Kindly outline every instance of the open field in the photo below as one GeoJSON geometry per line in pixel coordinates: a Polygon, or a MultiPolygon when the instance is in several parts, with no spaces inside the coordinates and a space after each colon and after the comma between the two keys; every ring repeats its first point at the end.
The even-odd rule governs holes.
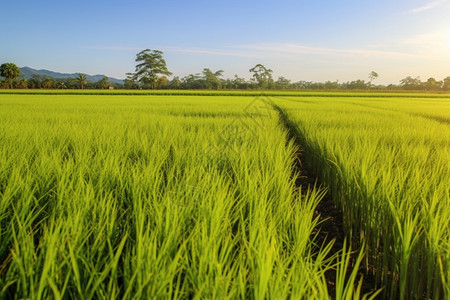
{"type": "Polygon", "coordinates": [[[357,270],[359,261],[375,278],[373,290],[382,287],[385,298],[450,297],[450,168],[450,98],[448,94],[392,94],[274,93],[264,97],[256,92],[217,93],[206,91],[200,96],[197,91],[171,95],[122,95],[108,91],[109,95],[68,95],[54,91],[55,95],[0,94],[0,298],[163,298],[308,298],[325,299],[331,297],[325,272],[338,268],[333,296],[359,298],[357,270]],[[302,164],[317,175],[343,213],[344,227],[353,249],[358,249],[348,269],[349,250],[330,254],[332,236],[324,245],[314,238],[320,226],[314,212],[325,191],[320,188],[300,189],[296,184],[295,163],[298,144],[303,148],[302,164]]]}

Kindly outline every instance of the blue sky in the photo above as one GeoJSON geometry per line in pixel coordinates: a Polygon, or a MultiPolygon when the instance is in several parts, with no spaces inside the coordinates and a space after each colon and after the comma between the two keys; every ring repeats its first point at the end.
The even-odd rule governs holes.
{"type": "Polygon", "coordinates": [[[368,79],[369,72],[373,70],[379,73],[380,77],[375,83],[395,83],[407,76],[441,79],[450,75],[450,0],[390,0],[368,1],[364,0],[254,1],[203,1],[198,0],[186,1],[136,1],[48,1],[12,1],[0,0],[2,30],[0,46],[0,63],[10,62],[39,69],[43,68],[60,72],[82,72],[90,74],[105,74],[111,77],[124,78],[126,73],[134,71],[136,53],[146,48],[162,50],[170,71],[181,77],[191,73],[199,73],[205,68],[224,71],[225,77],[250,77],[249,69],[259,62],[274,70],[274,78],[282,76],[292,80],[324,81],[328,80],[340,82],[359,79],[368,79]]]}

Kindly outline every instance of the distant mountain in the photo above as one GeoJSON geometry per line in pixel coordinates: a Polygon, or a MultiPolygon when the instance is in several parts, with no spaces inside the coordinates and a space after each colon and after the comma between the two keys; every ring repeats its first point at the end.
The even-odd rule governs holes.
{"type": "MultiPolygon", "coordinates": [[[[47,76],[58,79],[70,78],[74,78],[78,77],[80,73],[63,73],[55,72],[43,69],[39,70],[33,69],[29,67],[22,67],[21,69],[20,67],[21,73],[26,79],[31,79],[34,74],[40,75],[43,76],[47,76]]],[[[86,77],[87,81],[93,82],[97,82],[101,80],[105,75],[87,75],[86,73],[86,77]]],[[[123,84],[124,84],[124,80],[108,77],[110,82],[114,83],[123,84]]]]}

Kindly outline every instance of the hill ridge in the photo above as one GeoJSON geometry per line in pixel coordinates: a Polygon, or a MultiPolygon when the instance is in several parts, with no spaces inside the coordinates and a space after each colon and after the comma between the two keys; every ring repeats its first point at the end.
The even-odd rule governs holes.
{"type": "MultiPolygon", "coordinates": [[[[101,80],[105,75],[100,74],[90,75],[82,72],[76,73],[65,73],[57,72],[45,69],[36,69],[26,66],[20,68],[22,74],[27,80],[33,78],[31,77],[35,74],[43,76],[48,76],[57,79],[72,78],[76,78],[81,73],[86,75],[87,81],[93,82],[97,82],[101,80]]],[[[108,77],[109,81],[115,83],[123,84],[124,80],[111,77],[108,77]]]]}

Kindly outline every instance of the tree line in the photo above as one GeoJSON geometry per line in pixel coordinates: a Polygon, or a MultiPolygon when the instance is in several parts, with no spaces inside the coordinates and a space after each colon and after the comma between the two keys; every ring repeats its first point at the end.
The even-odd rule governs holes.
{"type": "Polygon", "coordinates": [[[372,84],[379,76],[377,72],[371,70],[367,81],[360,79],[346,82],[330,81],[323,82],[301,81],[294,82],[284,77],[273,78],[273,71],[262,64],[258,64],[249,70],[252,77],[248,80],[237,75],[232,78],[223,78],[223,70],[212,70],[205,67],[200,73],[190,74],[184,77],[175,76],[171,79],[167,78],[173,74],[168,70],[166,62],[163,57],[163,51],[146,49],[136,55],[135,73],[127,73],[123,84],[109,82],[106,76],[98,82],[91,82],[86,80],[86,75],[82,74],[75,78],[56,79],[48,76],[34,75],[28,80],[20,75],[20,69],[13,63],[5,63],[0,66],[0,74],[4,79],[0,79],[0,88],[37,89],[128,89],[188,89],[218,90],[222,89],[233,90],[254,90],[258,89],[265,90],[362,90],[372,89],[379,90],[450,91],[450,76],[438,81],[432,77],[425,81],[417,77],[408,76],[400,80],[399,84],[379,85],[372,84]]]}

